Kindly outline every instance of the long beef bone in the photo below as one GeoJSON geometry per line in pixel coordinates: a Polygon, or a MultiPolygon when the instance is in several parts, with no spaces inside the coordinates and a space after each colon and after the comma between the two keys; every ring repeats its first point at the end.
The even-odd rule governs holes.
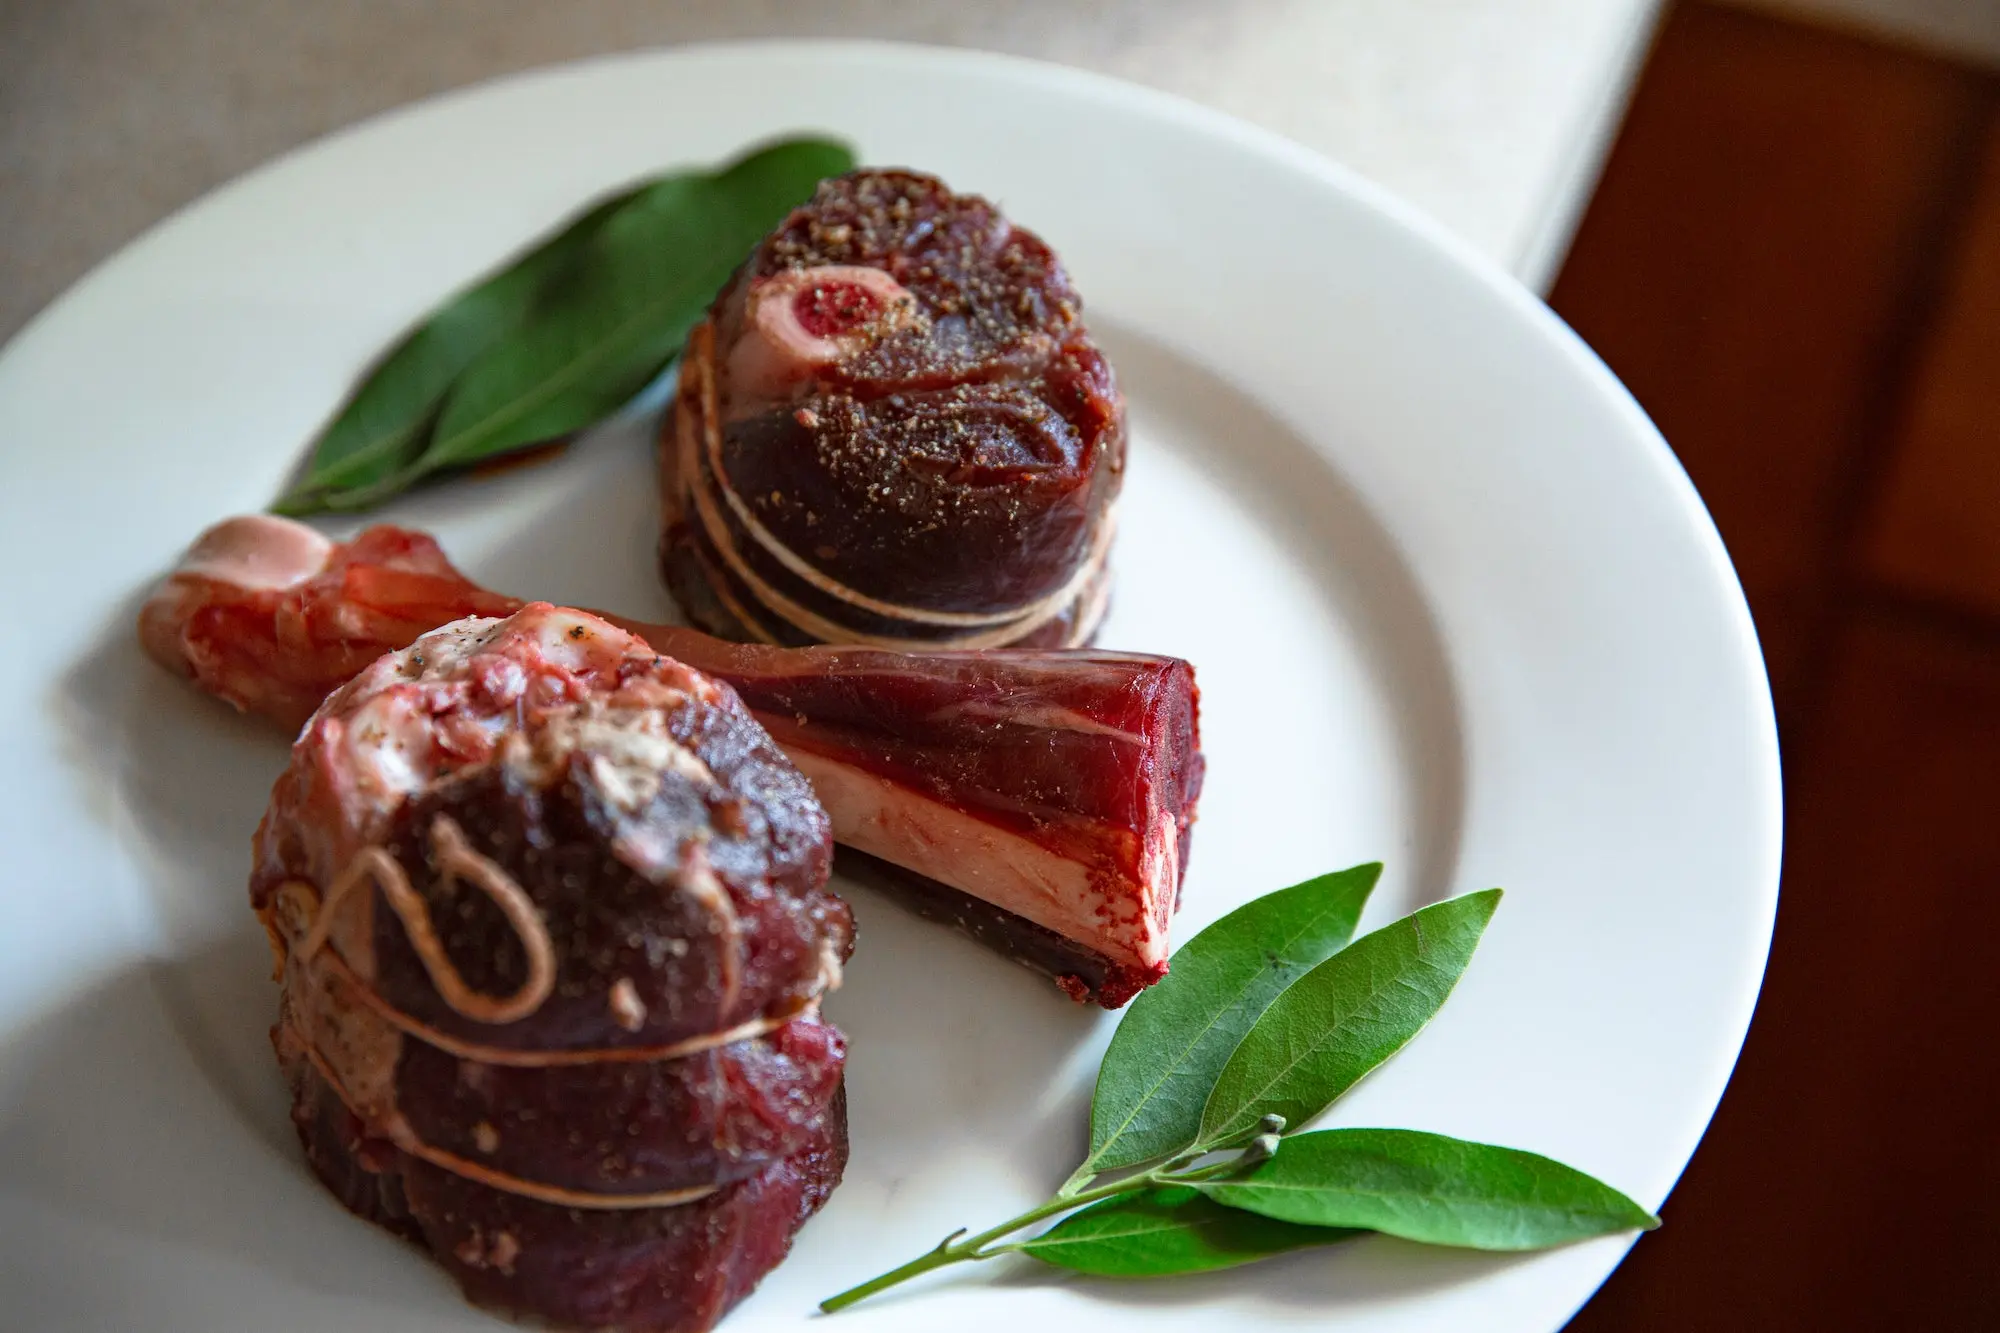
{"type": "MultiPolygon", "coordinates": [[[[1051,976],[1074,998],[1114,1008],[1162,976],[1203,773],[1193,667],[1178,658],[1112,652],[1031,650],[904,652],[838,647],[785,648],[727,643],[691,629],[608,617],[665,654],[729,683],[815,787],[846,853],[842,863],[913,907],[1051,976]]],[[[512,614],[523,602],[482,589],[458,572],[428,535],[383,525],[336,544],[304,525],[263,515],[229,519],[206,532],[142,608],[138,632],[151,657],[240,709],[297,726],[336,688],[380,656],[456,619],[512,614]]]]}

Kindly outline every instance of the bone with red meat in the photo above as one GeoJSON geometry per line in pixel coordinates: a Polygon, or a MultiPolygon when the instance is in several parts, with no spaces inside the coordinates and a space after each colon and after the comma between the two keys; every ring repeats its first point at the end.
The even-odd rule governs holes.
{"type": "MultiPolygon", "coordinates": [[[[630,1333],[700,1333],[751,1289],[837,1182],[847,1153],[841,1036],[817,1015],[852,945],[849,909],[826,888],[832,850],[826,818],[805,781],[728,689],[595,616],[533,603],[505,619],[458,620],[378,659],[323,701],[302,731],[256,835],[249,897],[273,942],[283,989],[273,1042],[293,1093],[293,1118],[313,1171],[351,1209],[425,1246],[477,1303],[557,1327],[630,1333]]],[[[204,579],[261,571],[267,593],[310,543],[259,549],[238,529],[197,558],[204,579]]]]}
{"type": "Polygon", "coordinates": [[[832,643],[891,648],[1074,646],[1091,642],[1109,598],[1108,557],[1125,451],[1124,407],[1111,370],[1081,320],[1081,302],[1053,251],[986,201],[915,172],[869,169],[827,181],[750,255],[689,339],[660,461],[663,574],[693,622],[727,639],[783,644],[832,643]]]}
{"type": "MultiPolygon", "coordinates": [[[[913,905],[1058,978],[1071,994],[1115,1007],[1164,973],[1169,919],[1176,902],[1202,774],[1192,669],[1180,659],[1102,652],[1005,651],[900,653],[860,648],[783,648],[725,643],[684,627],[625,624],[661,652],[729,684],[813,785],[844,847],[891,868],[890,887],[913,905]]],[[[380,526],[339,545],[287,520],[258,516],[227,521],[204,536],[141,612],[141,637],[154,658],[239,707],[293,723],[378,656],[452,620],[512,613],[521,603],[474,586],[421,534],[380,526]]]]}
{"type": "Polygon", "coordinates": [[[757,284],[746,296],[745,333],[728,352],[728,380],[744,395],[760,398],[784,398],[826,368],[853,357],[872,340],[921,320],[913,296],[881,269],[850,265],[788,270],[757,284]]]}

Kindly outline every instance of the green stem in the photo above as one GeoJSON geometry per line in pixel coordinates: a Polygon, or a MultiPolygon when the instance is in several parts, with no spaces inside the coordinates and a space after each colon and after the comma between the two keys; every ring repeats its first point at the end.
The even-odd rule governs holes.
{"type": "Polygon", "coordinates": [[[834,1313],[892,1286],[937,1268],[972,1257],[958,1252],[952,1244],[956,1236],[964,1234],[962,1230],[949,1237],[927,1254],[823,1301],[819,1307],[823,1313],[834,1313]]]}
{"type": "Polygon", "coordinates": [[[985,1258],[981,1247],[1043,1219],[1067,1210],[1144,1187],[1152,1173],[1069,1195],[1058,1196],[1007,1221],[962,1241],[955,1239],[964,1232],[954,1233],[929,1253],[821,1302],[820,1309],[826,1313],[836,1312],[892,1286],[948,1264],[985,1258]]]}
{"type": "Polygon", "coordinates": [[[1234,1172],[1243,1164],[1236,1159],[1232,1159],[1189,1171],[1170,1173],[1170,1167],[1155,1173],[1153,1183],[1172,1186],[1197,1183],[1234,1172]]]}
{"type": "Polygon", "coordinates": [[[1202,1153],[1193,1150],[1152,1169],[1095,1188],[1066,1192],[1088,1177],[1080,1167],[1053,1199],[962,1241],[963,1230],[953,1233],[932,1250],[907,1263],[820,1302],[823,1313],[835,1313],[884,1290],[931,1271],[954,1263],[984,1260],[1010,1251],[1015,1247],[985,1248],[994,1242],[1046,1218],[1093,1203],[1161,1185],[1191,1184],[1224,1174],[1238,1166],[1233,1159],[1190,1171],[1179,1170],[1202,1153]]]}
{"type": "Polygon", "coordinates": [[[1086,1161],[1078,1167],[1058,1189],[1055,1198],[1069,1198],[1086,1185],[1099,1174],[1092,1162],[1086,1161]]]}

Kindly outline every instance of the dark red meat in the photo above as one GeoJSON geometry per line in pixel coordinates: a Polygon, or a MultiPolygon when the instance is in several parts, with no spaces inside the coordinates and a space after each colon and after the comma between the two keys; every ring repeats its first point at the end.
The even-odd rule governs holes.
{"type": "MultiPolygon", "coordinates": [[[[625,624],[654,647],[732,686],[812,784],[842,845],[871,857],[843,863],[893,876],[898,897],[1057,978],[1072,994],[1114,1007],[1160,975],[1202,778],[1194,672],[1183,660],[1135,654],[1011,650],[904,653],[856,648],[787,649],[727,643],[684,627],[625,624]]],[[[339,686],[362,641],[382,650],[407,644],[410,626],[511,609],[519,604],[466,582],[426,536],[394,528],[373,528],[338,546],[281,519],[232,519],[203,538],[182,570],[163,583],[142,616],[142,635],[154,657],[240,707],[287,719],[339,686]]]]}
{"type": "Polygon", "coordinates": [[[521,986],[526,974],[522,946],[502,913],[483,895],[444,890],[428,872],[429,829],[439,813],[452,817],[475,848],[519,881],[546,919],[559,960],[553,992],[533,1015],[496,1029],[458,1015],[442,1000],[394,913],[378,913],[375,924],[376,989],[391,1003],[447,1034],[498,1045],[531,1048],[663,1045],[801,1006],[819,992],[828,947],[844,959],[851,930],[846,907],[824,891],[830,856],[826,819],[806,783],[744,710],[730,700],[691,700],[676,712],[672,732],[717,780],[705,790],[675,772],[641,810],[623,812],[605,794],[587,751],[570,757],[541,784],[525,781],[504,765],[483,766],[450,778],[401,807],[384,843],[422,887],[440,938],[473,989],[503,995],[521,986]],[[660,882],[681,872],[685,854],[697,854],[728,892],[735,936],[717,933],[712,907],[687,894],[662,894],[660,882]],[[636,1028],[621,1024],[606,1003],[606,977],[625,977],[645,1015],[636,1028]],[[636,858],[628,848],[649,841],[665,848],[662,858],[636,858]]]}
{"type": "Polygon", "coordinates": [[[847,1160],[845,1103],[838,1092],[795,1152],[697,1202],[661,1210],[589,1211],[557,1207],[486,1188],[411,1157],[384,1139],[372,1137],[310,1064],[296,1060],[287,1066],[294,1088],[293,1118],[312,1171],[347,1209],[420,1245],[451,1273],[471,1301],[500,1313],[560,1327],[643,1333],[699,1333],[710,1328],[784,1258],[797,1229],[822,1206],[839,1181],[847,1160]]]}
{"type": "Polygon", "coordinates": [[[792,1232],[835,1183],[844,1154],[843,1041],[816,1013],[852,946],[851,916],[826,887],[831,849],[826,818],[806,783],[729,690],[597,617],[533,603],[504,620],[456,621],[379,660],[328,696],[301,733],[256,838],[251,900],[271,935],[283,988],[274,1042],[295,1094],[295,1118],[315,1171],[352,1208],[417,1240],[458,1277],[472,1299],[560,1325],[589,1329],[704,1329],[785,1253],[792,1232]]]}
{"type": "Polygon", "coordinates": [[[842,642],[882,646],[1066,646],[1089,641],[1109,590],[1104,566],[1125,448],[1123,406],[1111,371],[1080,320],[1080,301],[1050,248],[978,196],[956,195],[932,176],[872,169],[829,181],[753,253],[688,342],[673,423],[662,447],[663,567],[677,597],[702,626],[726,637],[779,643],[842,642]]]}
{"type": "Polygon", "coordinates": [[[563,1067],[516,1067],[463,1059],[421,1042],[404,1042],[396,1073],[396,1101],[419,1139],[505,1173],[588,1193],[649,1193],[740,1180],[797,1153],[824,1134],[826,1116],[840,1085],[845,1047],[839,1032],[816,1016],[804,1016],[761,1036],[666,1061],[605,1062],[563,1067]]]}
{"type": "Polygon", "coordinates": [[[921,877],[892,887],[923,910],[1058,976],[1072,992],[1114,1008],[1162,975],[1203,772],[1192,667],[1178,659],[1118,653],[1001,651],[911,654],[861,648],[786,649],[708,641],[684,644],[685,630],[660,636],[726,679],[812,781],[844,846],[921,877]],[[967,896],[1039,930],[1019,929],[960,900],[967,896]],[[1047,952],[1048,931],[1085,952],[1063,958],[1047,952]],[[948,884],[955,893],[928,893],[923,881],[948,884]]]}

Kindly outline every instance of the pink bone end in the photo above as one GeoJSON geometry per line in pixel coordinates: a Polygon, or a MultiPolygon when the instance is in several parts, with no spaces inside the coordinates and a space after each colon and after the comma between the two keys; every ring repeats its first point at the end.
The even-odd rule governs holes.
{"type": "Polygon", "coordinates": [[[874,341],[921,318],[915,298],[886,272],[872,267],[837,265],[789,270],[758,282],[749,293],[744,332],[729,353],[727,368],[733,393],[762,398],[779,397],[820,369],[843,361],[874,341]]]}

